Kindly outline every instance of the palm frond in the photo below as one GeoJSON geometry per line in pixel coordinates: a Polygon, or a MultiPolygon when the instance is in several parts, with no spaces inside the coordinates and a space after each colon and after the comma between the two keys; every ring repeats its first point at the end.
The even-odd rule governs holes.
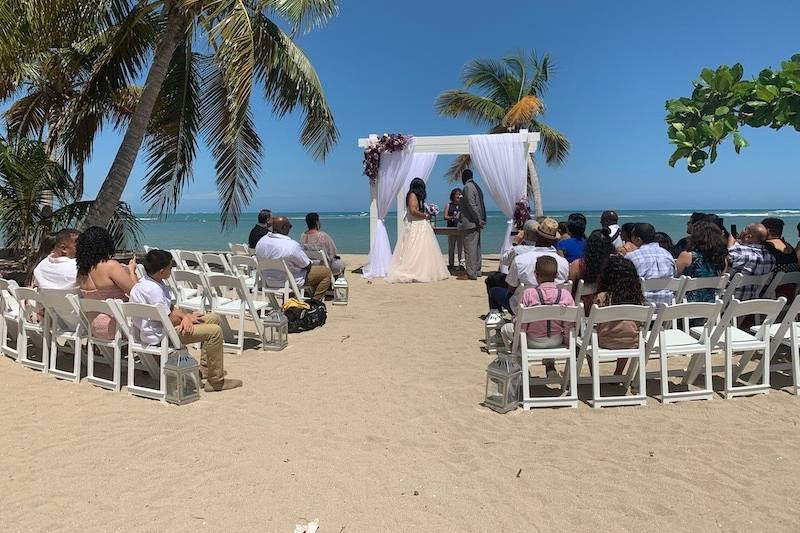
{"type": "Polygon", "coordinates": [[[5,121],[8,128],[11,133],[16,136],[27,137],[37,136],[45,129],[50,108],[50,103],[46,94],[40,90],[35,90],[18,99],[11,104],[4,114],[5,121]]]}
{"type": "Polygon", "coordinates": [[[291,23],[293,33],[306,33],[323,26],[338,14],[338,2],[334,0],[257,0],[252,2],[254,11],[269,10],[291,23]]]}
{"type": "Polygon", "coordinates": [[[528,90],[528,94],[541,97],[549,88],[551,79],[556,67],[549,54],[545,53],[540,59],[535,51],[531,53],[530,62],[533,69],[533,75],[528,90]]]}
{"type": "Polygon", "coordinates": [[[148,170],[142,198],[150,204],[149,210],[161,213],[173,212],[177,207],[181,193],[192,180],[192,165],[195,157],[197,145],[196,137],[200,126],[200,74],[198,65],[199,57],[192,51],[190,42],[187,38],[174,52],[168,74],[162,85],[160,95],[151,119],[146,147],[148,170]]]}
{"type": "Polygon", "coordinates": [[[257,182],[257,174],[260,169],[260,161],[262,154],[262,145],[249,114],[237,129],[226,100],[230,97],[222,74],[215,68],[216,64],[210,61],[204,76],[203,84],[206,89],[201,100],[200,112],[203,119],[203,131],[215,159],[216,181],[219,194],[222,228],[233,227],[237,222],[242,208],[247,205],[257,182]]]}
{"type": "Polygon", "coordinates": [[[437,99],[435,103],[437,111],[440,115],[452,117],[465,117],[476,125],[483,126],[496,123],[504,118],[504,109],[490,98],[480,96],[461,90],[450,90],[442,93],[437,99]]]}
{"type": "Polygon", "coordinates": [[[540,113],[542,109],[542,102],[538,97],[531,95],[524,95],[522,99],[510,108],[502,120],[503,125],[514,129],[518,129],[530,123],[536,115],[540,113]]]}
{"type": "Polygon", "coordinates": [[[455,158],[448,168],[445,174],[449,182],[461,182],[461,174],[463,170],[471,167],[471,158],[469,154],[463,154],[455,158]]]}
{"type": "Polygon", "coordinates": [[[488,59],[476,59],[469,62],[464,68],[462,75],[462,81],[466,89],[476,86],[484,90],[489,98],[502,107],[507,107],[517,101],[517,96],[509,82],[510,75],[505,62],[488,59]]]}
{"type": "Polygon", "coordinates": [[[299,105],[305,114],[300,135],[300,141],[316,159],[323,160],[338,139],[338,133],[333,116],[326,99],[318,76],[311,62],[302,50],[273,22],[261,14],[257,14],[252,17],[255,42],[256,80],[263,85],[265,98],[272,104],[275,112],[278,116],[283,116],[292,111],[299,105]]]}
{"type": "MultiPolygon", "coordinates": [[[[116,248],[122,250],[130,250],[138,248],[142,235],[141,223],[135,215],[128,204],[120,201],[106,227],[114,240],[116,248]]],[[[54,230],[69,227],[78,227],[86,216],[94,201],[79,201],[64,205],[53,211],[51,219],[54,230]]]]}
{"type": "Polygon", "coordinates": [[[570,142],[563,133],[538,120],[531,121],[531,130],[540,132],[541,136],[540,141],[540,148],[545,156],[545,160],[547,164],[553,166],[562,165],[566,160],[569,154],[570,146],[570,142]]]}

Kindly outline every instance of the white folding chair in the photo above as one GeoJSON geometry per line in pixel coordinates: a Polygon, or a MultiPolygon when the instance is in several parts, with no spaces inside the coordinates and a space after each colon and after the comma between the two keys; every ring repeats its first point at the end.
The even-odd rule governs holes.
{"type": "Polygon", "coordinates": [[[672,298],[669,303],[673,304],[677,301],[677,297],[683,290],[687,278],[683,276],[676,278],[660,278],[646,279],[640,278],[640,281],[643,293],[653,292],[662,291],[670,291],[672,294],[672,298]]]}
{"type": "MultiPolygon", "coordinates": [[[[757,297],[753,299],[764,298],[768,298],[767,296],[763,296],[764,292],[771,282],[775,274],[774,272],[761,275],[743,275],[738,285],[731,294],[731,298],[737,298],[735,291],[749,287],[753,287],[754,293],[757,297]]],[[[740,275],[738,273],[734,278],[740,275]]]]}
{"type": "MultiPolygon", "coordinates": [[[[767,331],[770,338],[769,369],[773,372],[789,370],[791,374],[793,394],[800,395],[800,323],[797,319],[800,312],[800,299],[796,297],[780,323],[773,323],[767,331]],[[781,345],[789,347],[791,361],[787,363],[773,363],[772,360],[777,350],[781,345]]],[[[761,370],[757,369],[751,379],[758,381],[761,377],[761,370]]],[[[757,333],[761,326],[753,326],[750,332],[757,333]]]]}
{"type": "Polygon", "coordinates": [[[48,315],[45,310],[39,294],[36,290],[18,286],[11,291],[19,305],[19,310],[17,352],[18,354],[17,361],[27,367],[46,373],[48,369],[49,353],[48,330],[49,332],[48,315]],[[31,348],[35,348],[41,343],[41,360],[38,361],[30,357],[31,348]],[[30,341],[33,346],[28,346],[30,341]]]}
{"type": "Polygon", "coordinates": [[[78,383],[81,375],[82,349],[86,335],[80,319],[79,310],[68,296],[74,296],[74,291],[47,289],[39,289],[39,298],[44,308],[47,319],[48,330],[44,336],[49,339],[48,360],[48,373],[59,379],[69,380],[78,383]],[[61,369],[58,364],[59,354],[69,354],[73,355],[72,369],[61,369]]]}
{"type": "Polygon", "coordinates": [[[336,279],[331,268],[329,259],[326,253],[323,249],[318,249],[310,248],[306,247],[304,250],[306,254],[312,262],[317,261],[323,266],[327,267],[331,273],[330,277],[330,281],[331,285],[327,293],[333,295],[333,290],[334,284],[336,279]]]}
{"type": "Polygon", "coordinates": [[[646,352],[650,358],[658,358],[660,365],[660,382],[662,403],[671,403],[686,400],[710,400],[713,396],[710,334],[717,322],[722,306],[722,299],[713,303],[703,302],[686,303],[669,306],[660,304],[647,341],[646,352]],[[704,373],[704,385],[701,389],[676,392],[670,392],[668,361],[676,356],[690,356],[690,361],[683,375],[687,377],[690,368],[694,369],[696,365],[702,365],[704,373]],[[699,319],[704,321],[702,335],[697,339],[684,330],[675,327],[675,323],[687,323],[691,319],[699,319]]]}
{"type": "Polygon", "coordinates": [[[250,251],[248,245],[244,244],[239,244],[229,243],[229,248],[232,255],[237,256],[250,256],[250,251]]]}
{"type": "MultiPolygon", "coordinates": [[[[216,303],[212,305],[211,311],[219,315],[227,321],[228,317],[236,318],[238,323],[236,342],[232,343],[223,342],[224,347],[235,349],[238,355],[242,355],[244,348],[244,328],[245,320],[251,320],[255,325],[259,339],[263,341],[265,334],[264,326],[262,320],[262,312],[271,306],[267,301],[253,301],[249,291],[245,284],[245,278],[241,276],[235,277],[222,274],[208,274],[207,281],[211,289],[220,289],[233,291],[237,297],[224,303],[216,303]]],[[[272,305],[276,307],[279,305],[273,294],[267,293],[273,300],[272,305]]]]}
{"type": "Polygon", "coordinates": [[[681,292],[676,295],[675,303],[689,303],[692,292],[698,290],[709,289],[714,291],[714,300],[723,299],[724,294],[730,280],[730,275],[726,273],[720,276],[695,278],[687,277],[681,292]]]}
{"type": "Polygon", "coordinates": [[[206,274],[211,274],[220,273],[228,275],[234,275],[231,267],[223,254],[205,253],[199,255],[202,262],[202,265],[206,274]]]}
{"type": "Polygon", "coordinates": [[[127,389],[129,394],[165,401],[166,383],[164,372],[164,367],[169,356],[176,351],[185,350],[172,323],[163,307],[156,305],[152,305],[129,302],[123,302],[118,305],[128,330],[131,334],[128,339],[128,374],[127,389]],[[160,362],[157,375],[158,388],[138,385],[135,381],[136,358],[143,359],[159,357],[160,362]],[[164,334],[159,345],[145,345],[140,341],[138,329],[133,325],[136,318],[160,322],[163,329],[164,334]]]}
{"type": "Polygon", "coordinates": [[[645,333],[648,329],[654,310],[654,306],[626,305],[615,305],[601,308],[594,304],[590,313],[587,324],[577,342],[580,350],[577,361],[577,367],[580,372],[585,357],[591,357],[591,368],[592,398],[588,403],[596,408],[612,405],[646,405],[645,368],[647,358],[645,340],[645,333]],[[637,347],[624,349],[609,349],[600,347],[597,330],[597,325],[620,320],[628,320],[640,323],[637,347]],[[620,358],[636,360],[638,364],[630,361],[628,374],[621,376],[615,376],[603,380],[600,374],[600,362],[615,362],[620,358]],[[601,382],[621,383],[625,389],[629,390],[634,373],[638,369],[639,390],[631,395],[601,396],[601,382]]]}
{"type": "Polygon", "coordinates": [[[583,279],[579,280],[576,290],[574,301],[577,303],[581,302],[583,297],[592,294],[596,294],[597,290],[597,285],[594,283],[586,283],[583,279]]]}
{"type": "Polygon", "coordinates": [[[198,272],[205,272],[200,254],[198,252],[186,250],[175,250],[175,256],[179,260],[178,265],[180,269],[198,272]]]}
{"type": "Polygon", "coordinates": [[[730,278],[727,287],[726,287],[722,297],[723,301],[723,311],[727,308],[732,299],[734,298],[736,290],[741,286],[744,278],[744,274],[738,273],[731,277],[730,278]]]}
{"type": "Polygon", "coordinates": [[[176,299],[176,305],[183,310],[203,312],[208,311],[211,307],[211,296],[205,286],[205,278],[198,272],[180,269],[173,269],[170,279],[170,286],[176,299]]]}
{"type": "Polygon", "coordinates": [[[127,343],[128,333],[127,323],[118,306],[118,302],[112,299],[100,300],[82,298],[72,295],[67,297],[71,299],[80,312],[80,317],[86,332],[87,342],[87,381],[93,385],[118,392],[121,388],[121,369],[123,365],[122,352],[127,343]],[[106,315],[114,319],[117,325],[113,339],[108,339],[95,336],[91,327],[92,319],[100,314],[106,315]],[[97,362],[104,362],[111,369],[111,379],[107,379],[97,376],[95,366],[97,362]]]}
{"type": "Polygon", "coordinates": [[[775,298],[776,296],[777,288],[783,285],[795,285],[795,297],[800,293],[800,272],[777,272],[772,281],[763,294],[763,298],[775,298]]]}
{"type": "Polygon", "coordinates": [[[278,291],[284,303],[290,298],[293,292],[298,300],[306,300],[307,298],[297,285],[293,275],[286,264],[284,260],[280,259],[269,260],[269,259],[258,258],[257,261],[260,278],[260,285],[259,290],[271,292],[278,291]],[[274,279],[284,278],[283,287],[271,287],[267,285],[269,278],[274,279]]]}
{"type": "MultiPolygon", "coordinates": [[[[577,407],[578,401],[577,386],[578,388],[576,358],[576,328],[583,314],[583,308],[581,304],[577,306],[545,305],[528,308],[519,306],[515,319],[512,354],[520,356],[522,372],[522,394],[521,405],[526,410],[537,407],[577,407]],[[564,378],[559,380],[561,385],[561,394],[557,397],[550,396],[536,397],[532,396],[529,365],[533,363],[541,363],[546,359],[565,362],[564,378]],[[527,333],[521,329],[523,325],[542,321],[559,321],[572,325],[566,345],[553,348],[533,348],[529,346],[527,333]]],[[[545,379],[533,379],[534,384],[547,384],[550,380],[545,379]]]]}
{"type": "MultiPolygon", "coordinates": [[[[756,394],[767,394],[770,388],[769,379],[770,340],[769,329],[785,304],[785,297],[777,300],[755,299],[743,302],[733,299],[723,313],[722,317],[712,332],[710,338],[712,349],[719,347],[724,351],[725,363],[725,384],[724,395],[726,399],[738,396],[756,394]],[[737,318],[755,314],[764,318],[755,335],[737,328],[737,318]],[[734,386],[757,350],[763,353],[758,368],[752,375],[747,385],[734,386]],[[738,363],[734,369],[733,360],[734,354],[741,354],[738,363]],[[761,383],[754,383],[760,379],[761,383]]],[[[693,337],[700,338],[704,333],[704,328],[696,326],[689,329],[693,337]]],[[[686,382],[692,384],[698,372],[693,367],[687,376],[686,382]]]]}
{"type": "Polygon", "coordinates": [[[15,360],[15,362],[18,358],[19,338],[19,305],[13,294],[13,290],[19,287],[15,281],[0,278],[0,322],[0,350],[2,354],[15,360]],[[9,341],[12,336],[15,340],[13,347],[9,341]]]}
{"type": "Polygon", "coordinates": [[[246,285],[251,291],[255,290],[258,280],[258,264],[255,258],[251,256],[237,255],[233,255],[229,257],[230,265],[234,276],[244,276],[246,285]]]}

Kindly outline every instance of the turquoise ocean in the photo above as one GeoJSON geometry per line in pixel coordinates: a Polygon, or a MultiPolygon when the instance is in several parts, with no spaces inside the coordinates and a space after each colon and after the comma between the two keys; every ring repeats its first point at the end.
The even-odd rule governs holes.
{"type": "MultiPolygon", "coordinates": [[[[179,213],[160,218],[152,215],[138,215],[143,231],[141,243],[165,249],[216,250],[228,250],[228,243],[244,243],[257,218],[257,213],[243,213],[236,228],[223,231],[219,222],[219,215],[214,213],[179,213]]],[[[320,212],[322,229],[333,237],[341,253],[366,254],[369,250],[369,215],[365,212],[320,212]]],[[[800,221],[800,210],[790,209],[741,209],[737,210],[721,209],[703,211],[713,212],[724,218],[727,227],[735,223],[740,231],[747,223],[758,222],[765,217],[774,216],[782,218],[786,223],[784,237],[793,245],[797,240],[797,225],[800,221]]],[[[650,210],[646,211],[620,211],[620,223],[633,222],[650,222],[659,231],[667,233],[676,241],[685,235],[686,222],[691,210],[650,210]]],[[[487,227],[481,237],[483,249],[490,254],[499,249],[506,224],[506,218],[500,211],[488,213],[487,227]]],[[[304,213],[281,213],[291,218],[293,226],[290,236],[297,239],[306,228],[304,213]]],[[[386,223],[391,243],[395,245],[397,217],[394,213],[389,213],[386,223]]],[[[588,220],[588,230],[599,227],[600,211],[582,211],[588,220]]],[[[565,220],[571,211],[553,211],[546,214],[558,220],[565,220]]],[[[438,237],[443,251],[447,250],[446,237],[438,237]]]]}

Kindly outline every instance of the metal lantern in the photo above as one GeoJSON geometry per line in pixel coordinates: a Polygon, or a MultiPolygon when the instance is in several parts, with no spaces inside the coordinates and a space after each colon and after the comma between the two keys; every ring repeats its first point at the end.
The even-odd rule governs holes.
{"type": "Polygon", "coordinates": [[[499,413],[506,413],[517,408],[519,403],[522,374],[520,362],[517,358],[501,355],[490,364],[487,368],[486,392],[484,405],[499,413]]]}
{"type": "Polygon", "coordinates": [[[334,294],[333,305],[347,305],[349,300],[349,286],[347,281],[344,276],[341,276],[335,280],[333,286],[334,294]]]}
{"type": "Polygon", "coordinates": [[[266,315],[263,319],[265,337],[262,344],[263,350],[278,351],[282,350],[288,346],[288,318],[281,310],[277,309],[266,315]]]}
{"type": "Polygon", "coordinates": [[[166,388],[166,394],[165,398],[167,402],[179,405],[183,405],[200,399],[200,372],[198,361],[191,356],[186,350],[180,350],[170,355],[167,360],[164,367],[164,372],[166,388]]]}
{"type": "Polygon", "coordinates": [[[505,321],[497,311],[490,311],[485,320],[485,342],[486,348],[489,353],[496,353],[498,349],[504,346],[501,334],[501,329],[505,323],[505,321]]]}

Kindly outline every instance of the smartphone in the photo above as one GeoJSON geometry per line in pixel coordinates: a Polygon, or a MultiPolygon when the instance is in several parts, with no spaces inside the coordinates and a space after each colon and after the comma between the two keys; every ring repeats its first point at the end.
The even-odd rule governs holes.
{"type": "Polygon", "coordinates": [[[730,228],[730,232],[733,237],[736,238],[738,237],[737,227],[736,224],[731,224],[730,228]]]}

